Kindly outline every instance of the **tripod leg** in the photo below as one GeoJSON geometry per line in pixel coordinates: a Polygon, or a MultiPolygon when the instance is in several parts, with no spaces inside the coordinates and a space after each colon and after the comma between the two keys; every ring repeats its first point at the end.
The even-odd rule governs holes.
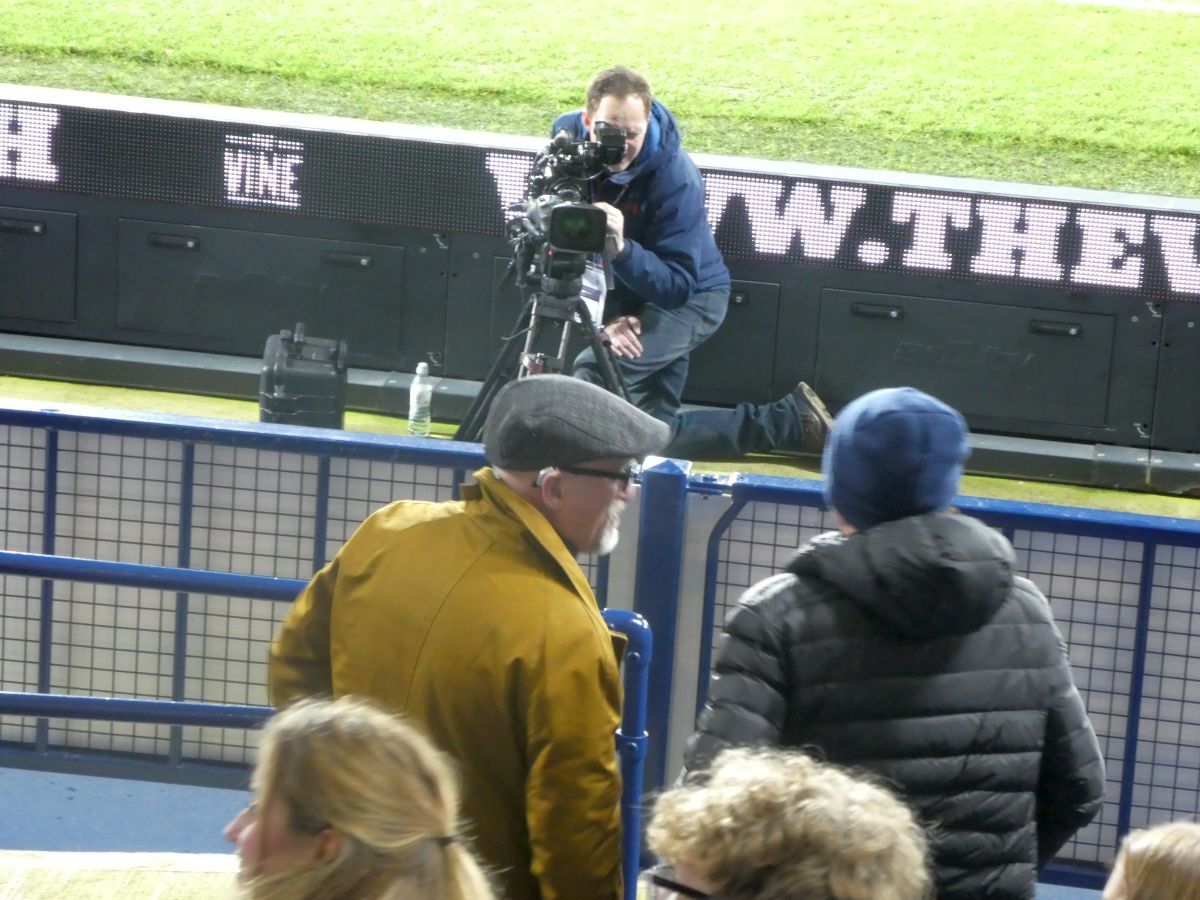
{"type": "Polygon", "coordinates": [[[585,303],[580,299],[573,304],[573,311],[578,315],[575,324],[581,334],[593,347],[597,366],[606,389],[629,402],[629,394],[623,378],[616,364],[607,334],[595,324],[585,303]]]}
{"type": "Polygon", "coordinates": [[[519,315],[512,332],[505,340],[502,348],[469,408],[454,436],[454,440],[474,442],[479,442],[491,404],[499,390],[517,374],[522,334],[530,326],[526,324],[533,305],[530,299],[519,315]]]}
{"type": "Polygon", "coordinates": [[[608,390],[625,400],[629,401],[628,390],[623,377],[616,366],[615,359],[610,344],[606,342],[602,343],[598,341],[596,345],[596,357],[598,368],[608,390]]]}

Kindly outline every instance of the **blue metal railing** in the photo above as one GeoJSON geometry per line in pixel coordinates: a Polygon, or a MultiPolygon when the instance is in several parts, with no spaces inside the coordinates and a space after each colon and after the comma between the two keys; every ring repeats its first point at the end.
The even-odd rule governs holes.
{"type": "Polygon", "coordinates": [[[613,630],[625,634],[629,641],[624,658],[625,676],[625,696],[621,725],[617,733],[617,745],[621,762],[622,780],[621,812],[623,833],[623,869],[626,900],[636,900],[640,855],[644,769],[649,737],[647,730],[650,668],[653,652],[652,632],[648,623],[639,613],[606,608],[602,613],[608,626],[613,630]]]}
{"type": "MultiPolygon", "coordinates": [[[[77,556],[154,554],[153,560],[177,561],[181,568],[223,568],[225,563],[206,562],[203,553],[216,553],[217,517],[257,513],[261,507],[215,496],[245,474],[265,473],[280,480],[280,496],[301,508],[290,513],[289,528],[301,519],[312,546],[252,560],[268,570],[301,576],[329,556],[341,534],[410,481],[396,466],[427,466],[454,473],[453,480],[485,463],[478,445],[290,427],[87,410],[49,410],[15,402],[0,410],[0,428],[9,427],[10,445],[23,461],[7,464],[12,490],[5,495],[4,465],[0,462],[0,494],[28,514],[29,524],[0,530],[6,545],[52,553],[74,548],[77,556]],[[93,551],[78,535],[109,522],[129,525],[141,507],[124,507],[123,490],[152,451],[139,451],[140,441],[168,441],[174,495],[159,505],[178,518],[178,547],[174,535],[93,551]],[[118,479],[98,480],[97,497],[79,480],[115,457],[135,471],[118,479]],[[302,458],[299,470],[273,463],[270,453],[302,458]],[[79,513],[81,501],[101,506],[105,512],[79,513]],[[243,449],[258,451],[243,461],[243,449]]],[[[1200,562],[1180,558],[1179,548],[1200,548],[1200,523],[1188,520],[962,497],[955,501],[962,510],[1025,542],[1021,551],[1047,580],[1060,578],[1059,564],[1073,565],[1071,550],[1059,551],[1058,543],[1093,544],[1078,560],[1115,564],[1124,574],[1091,578],[1121,592],[1121,600],[1105,599],[1101,612],[1120,615],[1118,645],[1108,635],[1091,645],[1092,633],[1112,624],[1085,617],[1097,611],[1069,590],[1051,599],[1086,615],[1077,621],[1060,617],[1069,630],[1073,654],[1109,653],[1105,661],[1083,670],[1110,682],[1095,689],[1101,702],[1111,702],[1114,791],[1118,772],[1122,773],[1120,817],[1103,823],[1088,847],[1104,856],[1115,846],[1114,832],[1145,824],[1147,818],[1187,814],[1187,808],[1146,799],[1171,772],[1145,775],[1154,765],[1143,748],[1160,741],[1154,716],[1167,699],[1156,682],[1166,680],[1158,670],[1176,658],[1161,648],[1166,630],[1159,571],[1188,576],[1200,587],[1200,562]],[[1110,554],[1109,539],[1129,545],[1110,554]],[[1143,797],[1132,806],[1128,798],[1136,789],[1143,797]]],[[[703,632],[695,681],[701,704],[706,688],[716,613],[715,584],[724,579],[723,605],[731,605],[747,583],[738,579],[778,569],[770,561],[794,545],[798,509],[805,528],[818,527],[823,502],[820,482],[756,476],[688,475],[686,465],[668,459],[646,469],[635,555],[616,554],[613,584],[624,594],[631,585],[635,608],[654,627],[659,647],[646,687],[645,729],[622,724],[622,734],[651,735],[636,748],[622,749],[623,768],[628,754],[642,757],[646,789],[661,787],[667,768],[666,730],[670,719],[672,683],[685,671],[690,693],[692,657],[674,658],[682,609],[689,609],[682,585],[689,565],[703,571],[703,632]],[[689,511],[707,495],[726,495],[731,504],[712,531],[688,524],[689,511]],[[727,542],[750,561],[719,559],[727,542]],[[776,536],[775,525],[789,527],[787,537],[776,536]]],[[[44,692],[50,684],[51,611],[69,615],[72,604],[53,597],[45,570],[33,568],[24,573],[45,581],[31,586],[26,626],[28,647],[38,644],[38,659],[16,645],[17,685],[44,692]]],[[[186,655],[188,635],[180,634],[179,624],[204,614],[202,599],[180,591],[174,608],[176,657],[186,655]]],[[[225,533],[226,546],[248,551],[264,528],[256,519],[251,527],[225,533]]],[[[410,482],[441,498],[451,488],[445,476],[422,473],[410,482]]],[[[171,590],[161,576],[171,568],[143,567],[144,586],[171,590]]],[[[217,580],[197,590],[234,596],[259,596],[217,580]]],[[[596,571],[600,597],[609,582],[607,558],[596,571]]],[[[182,671],[174,670],[171,697],[182,700],[182,671]]],[[[203,652],[192,659],[198,673],[213,658],[203,652]]],[[[253,608],[254,626],[263,626],[264,611],[253,608]]],[[[178,762],[178,731],[174,730],[172,761],[178,762]]],[[[55,679],[75,668],[54,664],[55,679]]],[[[1190,710],[1174,724],[1190,727],[1190,710]]],[[[207,572],[216,579],[251,577],[207,572]]],[[[46,731],[42,723],[38,745],[44,752],[46,731]]],[[[229,568],[250,568],[249,556],[229,568]]]]}
{"type": "Polygon", "coordinates": [[[261,726],[275,711],[271,707],[125,698],[117,698],[0,691],[0,714],[152,724],[253,729],[261,726]]]}
{"type": "MultiPolygon", "coordinates": [[[[0,551],[0,573],[52,580],[62,580],[191,593],[224,595],[290,602],[307,583],[302,580],[196,570],[7,551],[0,551]]],[[[653,642],[651,629],[643,616],[626,610],[606,609],[601,612],[608,627],[627,636],[628,644],[624,660],[625,701],[616,741],[623,781],[621,808],[626,900],[635,900],[640,852],[644,760],[647,747],[647,698],[653,642]]],[[[229,705],[193,702],[94,697],[0,691],[0,714],[71,718],[158,724],[257,728],[274,712],[270,707],[229,705]]],[[[182,670],[182,657],[175,657],[176,672],[182,670]]]]}

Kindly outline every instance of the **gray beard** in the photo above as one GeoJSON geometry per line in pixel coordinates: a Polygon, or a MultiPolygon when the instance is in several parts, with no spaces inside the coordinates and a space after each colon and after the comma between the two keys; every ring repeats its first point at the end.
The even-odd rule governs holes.
{"type": "Polygon", "coordinates": [[[619,541],[620,520],[625,508],[625,503],[617,500],[610,509],[608,518],[603,529],[600,540],[595,553],[602,556],[611,554],[615,549],[619,541]]]}

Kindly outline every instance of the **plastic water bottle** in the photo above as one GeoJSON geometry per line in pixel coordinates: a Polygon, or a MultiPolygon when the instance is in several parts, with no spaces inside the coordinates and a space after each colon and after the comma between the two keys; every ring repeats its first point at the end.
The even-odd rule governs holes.
{"type": "Polygon", "coordinates": [[[409,434],[417,436],[426,436],[430,435],[431,403],[433,386],[427,362],[422,361],[417,364],[416,371],[410,385],[409,400],[409,415],[408,420],[409,434]]]}

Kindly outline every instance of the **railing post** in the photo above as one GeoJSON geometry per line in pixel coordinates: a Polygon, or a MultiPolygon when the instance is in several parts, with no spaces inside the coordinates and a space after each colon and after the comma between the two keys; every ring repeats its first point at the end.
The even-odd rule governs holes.
{"type": "Polygon", "coordinates": [[[327,561],[327,542],[329,511],[329,499],[331,479],[331,456],[322,454],[318,459],[318,467],[313,528],[312,569],[314,573],[323,568],[327,561]]]}
{"type": "MultiPolygon", "coordinates": [[[[188,440],[182,444],[181,475],[180,483],[177,564],[180,569],[190,569],[191,563],[192,529],[194,513],[195,443],[188,440]]],[[[171,699],[176,702],[185,700],[188,632],[190,595],[182,591],[175,594],[174,632],[171,699]]],[[[168,757],[171,765],[178,765],[182,758],[182,728],[175,724],[169,731],[168,757]]]]}
{"type": "Polygon", "coordinates": [[[1157,543],[1148,541],[1143,544],[1142,568],[1139,585],[1138,608],[1135,630],[1135,642],[1131,671],[1120,795],[1118,805],[1117,839],[1123,838],[1131,829],[1132,801],[1136,776],[1138,746],[1147,652],[1157,550],[1157,543]]]}
{"type": "Polygon", "coordinates": [[[747,503],[746,498],[735,496],[733,502],[717,521],[708,539],[705,566],[705,580],[702,615],[700,655],[697,679],[695,714],[697,720],[706,705],[708,687],[711,678],[713,639],[715,620],[716,595],[718,578],[720,545],[732,524],[736,520],[747,503]]]}
{"type": "Polygon", "coordinates": [[[661,787],[665,779],[667,744],[680,586],[680,569],[684,541],[689,463],[675,460],[662,460],[643,471],[634,595],[634,609],[648,620],[655,636],[655,653],[649,676],[647,727],[649,734],[644,783],[647,790],[653,791],[661,787]]]}
{"type": "Polygon", "coordinates": [[[636,900],[640,858],[644,761],[647,747],[646,723],[648,676],[653,654],[653,636],[647,621],[639,614],[625,610],[605,609],[603,616],[610,629],[624,634],[629,641],[623,661],[624,671],[625,698],[620,727],[617,733],[617,747],[622,773],[621,816],[623,832],[622,849],[625,900],[636,900]]]}
{"type": "MultiPolygon", "coordinates": [[[[43,491],[43,521],[41,554],[54,555],[56,548],[56,530],[59,433],[57,429],[47,428],[46,433],[43,491]]],[[[50,692],[53,625],[53,601],[54,581],[45,578],[41,585],[40,596],[37,683],[37,692],[46,693],[50,692]]],[[[39,718],[36,725],[35,744],[37,750],[44,753],[48,748],[48,719],[39,718]]]]}

